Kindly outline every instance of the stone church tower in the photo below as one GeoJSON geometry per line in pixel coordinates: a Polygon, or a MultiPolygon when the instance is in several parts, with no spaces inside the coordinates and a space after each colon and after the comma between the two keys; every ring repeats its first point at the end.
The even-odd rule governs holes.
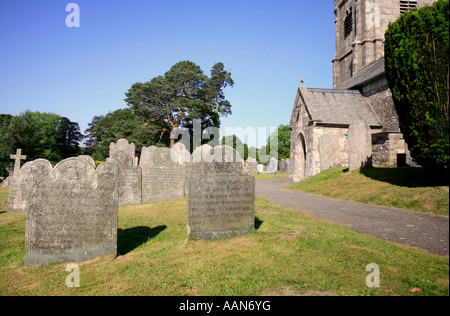
{"type": "Polygon", "coordinates": [[[291,136],[291,159],[290,182],[297,182],[331,168],[339,166],[348,166],[348,133],[350,124],[357,118],[363,118],[371,130],[372,138],[372,160],[374,164],[396,166],[413,163],[399,127],[399,122],[392,96],[386,79],[384,57],[384,37],[390,23],[395,21],[406,11],[432,4],[435,0],[335,0],[336,52],[333,62],[333,89],[310,89],[301,84],[298,89],[290,122],[291,136]]]}
{"type": "Polygon", "coordinates": [[[340,89],[345,81],[351,78],[361,70],[384,56],[384,35],[390,23],[398,19],[401,14],[409,10],[429,4],[432,4],[436,0],[335,0],[336,48],[336,54],[333,60],[333,84],[335,89],[340,89]]]}

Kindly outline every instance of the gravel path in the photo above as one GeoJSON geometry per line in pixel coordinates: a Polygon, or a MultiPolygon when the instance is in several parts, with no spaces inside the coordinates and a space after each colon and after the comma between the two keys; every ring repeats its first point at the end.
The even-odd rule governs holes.
{"type": "Polygon", "coordinates": [[[430,215],[390,208],[331,199],[297,191],[285,189],[289,184],[285,182],[280,182],[281,178],[276,179],[256,181],[256,194],[260,197],[268,200],[275,204],[305,211],[318,217],[332,221],[340,225],[348,227],[355,231],[374,236],[408,246],[420,248],[434,254],[449,255],[449,219],[445,217],[430,215]]]}

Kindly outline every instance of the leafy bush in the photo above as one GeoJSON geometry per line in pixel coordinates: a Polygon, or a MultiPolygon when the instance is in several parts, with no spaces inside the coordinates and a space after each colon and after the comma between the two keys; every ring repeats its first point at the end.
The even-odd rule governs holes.
{"type": "Polygon", "coordinates": [[[449,171],[449,161],[449,21],[449,0],[439,0],[434,5],[425,7],[405,13],[396,22],[391,23],[386,33],[385,47],[387,80],[392,91],[397,112],[399,117],[401,130],[410,149],[412,157],[424,167],[449,171]]]}

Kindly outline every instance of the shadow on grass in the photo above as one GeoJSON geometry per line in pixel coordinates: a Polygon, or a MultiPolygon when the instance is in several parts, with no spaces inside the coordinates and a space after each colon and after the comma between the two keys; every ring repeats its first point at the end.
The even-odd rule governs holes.
{"type": "Polygon", "coordinates": [[[374,167],[372,168],[360,169],[360,173],[367,177],[377,181],[387,182],[393,185],[410,188],[425,187],[448,186],[449,182],[448,175],[429,170],[422,168],[414,167],[390,168],[374,167]]]}
{"type": "Polygon", "coordinates": [[[255,230],[258,230],[262,224],[264,222],[257,217],[255,217],[255,224],[254,226],[255,230]]]}
{"type": "Polygon", "coordinates": [[[6,211],[0,211],[0,216],[2,214],[6,214],[8,212],[6,211]]]}
{"type": "Polygon", "coordinates": [[[167,228],[166,224],[152,228],[142,226],[125,229],[118,229],[118,248],[117,250],[118,256],[125,255],[148,241],[156,236],[167,228]]]}

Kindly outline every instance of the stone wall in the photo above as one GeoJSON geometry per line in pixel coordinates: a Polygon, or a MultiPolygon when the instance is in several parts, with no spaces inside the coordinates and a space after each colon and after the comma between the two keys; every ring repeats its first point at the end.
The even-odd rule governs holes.
{"type": "MultiPolygon", "coordinates": [[[[379,165],[384,165],[392,167],[398,167],[398,154],[406,154],[408,158],[410,155],[408,149],[402,134],[400,133],[391,133],[384,132],[380,133],[372,134],[373,159],[373,163],[379,165]]],[[[413,164],[409,158],[410,163],[408,164],[413,164]]]]}
{"type": "Polygon", "coordinates": [[[398,115],[395,109],[395,105],[392,96],[391,90],[389,89],[387,81],[385,77],[383,77],[376,80],[374,80],[364,85],[360,90],[361,94],[366,97],[374,112],[380,121],[383,127],[383,132],[400,132],[398,115]]]}

